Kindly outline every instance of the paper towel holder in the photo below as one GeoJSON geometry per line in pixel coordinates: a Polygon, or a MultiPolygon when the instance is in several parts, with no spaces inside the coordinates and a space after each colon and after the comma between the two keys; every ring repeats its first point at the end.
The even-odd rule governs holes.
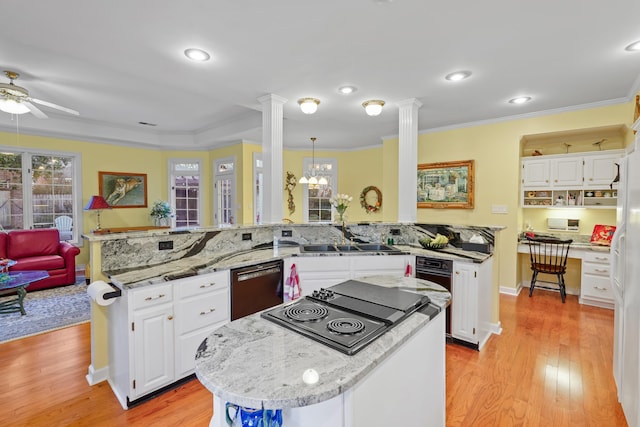
{"type": "Polygon", "coordinates": [[[108,292],[103,295],[103,299],[106,299],[104,300],[120,297],[122,294],[122,290],[111,283],[106,283],[110,286],[115,290],[112,292],[108,292]]]}

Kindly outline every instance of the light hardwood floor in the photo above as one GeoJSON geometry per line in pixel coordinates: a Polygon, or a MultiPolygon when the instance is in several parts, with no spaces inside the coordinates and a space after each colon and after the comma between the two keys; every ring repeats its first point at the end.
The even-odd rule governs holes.
{"type": "MultiPolygon", "coordinates": [[[[454,345],[447,345],[447,426],[625,426],[624,416],[617,400],[612,373],[612,353],[613,311],[579,305],[575,296],[568,296],[566,304],[562,304],[557,293],[539,291],[531,298],[524,292],[518,297],[500,295],[502,335],[492,336],[481,352],[454,345]]],[[[0,426],[207,426],[212,414],[211,394],[195,379],[150,401],[124,412],[106,382],[90,387],[85,378],[90,359],[90,336],[88,323],[0,345],[0,426]]]]}

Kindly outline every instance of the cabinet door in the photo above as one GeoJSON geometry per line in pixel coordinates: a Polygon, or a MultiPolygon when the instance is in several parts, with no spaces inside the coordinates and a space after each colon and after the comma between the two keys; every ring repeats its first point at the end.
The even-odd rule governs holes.
{"type": "Polygon", "coordinates": [[[552,184],[554,187],[582,186],[583,182],[583,161],[582,157],[566,157],[568,158],[552,159],[550,163],[550,173],[552,184]]]}
{"type": "MultiPolygon", "coordinates": [[[[350,279],[349,257],[333,256],[327,256],[325,257],[304,257],[292,258],[292,263],[296,264],[298,275],[300,280],[301,292],[302,296],[310,295],[314,291],[334,285],[350,279]]],[[[287,263],[285,274],[285,279],[289,277],[291,264],[287,263]]]]}
{"type": "Polygon", "coordinates": [[[585,186],[609,186],[617,175],[618,171],[616,164],[620,162],[620,155],[601,155],[595,156],[585,157],[585,186]]]}
{"type": "Polygon", "coordinates": [[[134,367],[132,390],[132,397],[136,398],[174,382],[174,343],[173,308],[171,304],[164,304],[147,309],[135,311],[133,315],[134,367]]]}
{"type": "Polygon", "coordinates": [[[477,270],[472,264],[464,263],[454,263],[454,269],[452,291],[452,328],[451,332],[453,337],[472,343],[477,343],[476,335],[477,319],[478,290],[477,285],[477,270]]]}
{"type": "Polygon", "coordinates": [[[352,277],[356,278],[374,275],[388,275],[402,277],[404,274],[408,260],[407,257],[401,255],[375,256],[351,256],[352,277]]]}
{"type": "Polygon", "coordinates": [[[522,185],[526,188],[546,188],[550,186],[550,178],[549,159],[527,159],[522,161],[522,185]]]}

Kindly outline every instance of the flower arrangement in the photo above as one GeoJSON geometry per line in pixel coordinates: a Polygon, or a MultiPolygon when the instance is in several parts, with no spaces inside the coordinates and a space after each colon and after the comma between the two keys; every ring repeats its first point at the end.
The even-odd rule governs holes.
{"type": "Polygon", "coordinates": [[[330,198],[330,203],[336,210],[339,216],[340,221],[344,221],[344,214],[350,203],[354,199],[350,196],[345,194],[338,194],[335,196],[330,198]]]}
{"type": "Polygon", "coordinates": [[[165,220],[173,216],[173,212],[171,207],[168,202],[164,201],[155,201],[152,207],[150,212],[150,216],[154,218],[155,222],[159,224],[165,220]]]}

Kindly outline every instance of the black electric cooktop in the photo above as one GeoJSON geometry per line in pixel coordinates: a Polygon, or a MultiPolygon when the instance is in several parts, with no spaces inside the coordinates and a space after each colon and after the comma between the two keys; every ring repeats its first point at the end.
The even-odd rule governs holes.
{"type": "Polygon", "coordinates": [[[356,353],[417,310],[428,307],[433,315],[439,313],[439,307],[431,304],[428,296],[422,295],[393,288],[388,288],[361,282],[355,280],[351,280],[316,292],[311,295],[287,304],[262,312],[262,317],[349,355],[356,353]]]}

